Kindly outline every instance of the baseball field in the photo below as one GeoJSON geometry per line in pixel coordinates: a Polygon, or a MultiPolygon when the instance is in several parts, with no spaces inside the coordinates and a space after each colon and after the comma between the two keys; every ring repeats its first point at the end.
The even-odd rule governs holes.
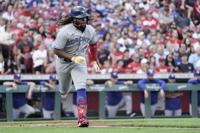
{"type": "Polygon", "coordinates": [[[45,121],[26,121],[4,122],[0,122],[0,133],[200,133],[200,119],[198,118],[162,118],[158,119],[125,119],[103,120],[90,120],[90,127],[88,128],[77,128],[76,126],[76,122],[75,120],[45,121]]]}

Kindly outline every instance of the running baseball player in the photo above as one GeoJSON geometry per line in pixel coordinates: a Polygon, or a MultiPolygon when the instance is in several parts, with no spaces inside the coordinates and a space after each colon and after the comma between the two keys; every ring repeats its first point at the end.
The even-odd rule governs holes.
{"type": "Polygon", "coordinates": [[[13,92],[13,118],[15,119],[19,118],[20,114],[20,113],[24,113],[26,118],[28,116],[31,114],[35,113],[36,111],[33,107],[27,104],[27,99],[31,99],[32,97],[32,92],[35,86],[35,84],[36,83],[32,82],[21,81],[21,75],[20,73],[16,73],[15,75],[14,73],[14,82],[11,82],[7,81],[2,84],[7,87],[12,87],[13,91],[17,90],[19,84],[20,85],[28,85],[29,87],[27,95],[27,98],[26,98],[26,94],[24,93],[17,93],[13,92]]]}
{"type": "Polygon", "coordinates": [[[61,25],[63,25],[58,31],[54,45],[54,51],[57,56],[56,63],[56,69],[59,82],[59,87],[61,95],[66,95],[70,91],[70,87],[73,81],[77,94],[77,99],[78,121],[78,127],[88,127],[89,123],[87,117],[87,102],[86,87],[87,73],[86,54],[88,50],[90,51],[89,55],[89,59],[92,63],[93,67],[97,70],[99,70],[99,65],[98,65],[96,56],[97,52],[97,48],[96,44],[97,40],[95,30],[92,26],[88,24],[89,19],[89,15],[84,7],[76,6],[71,9],[70,16],[66,18],[62,19],[61,25]]]}
{"type": "Polygon", "coordinates": [[[163,97],[165,96],[164,90],[166,89],[166,85],[165,81],[158,79],[156,79],[152,76],[154,76],[154,71],[152,69],[148,69],[146,75],[147,73],[147,78],[145,79],[140,80],[138,83],[138,87],[142,92],[142,94],[140,106],[142,114],[143,116],[147,115],[145,114],[145,110],[144,99],[149,97],[149,94],[146,87],[146,84],[152,83],[154,84],[158,84],[160,86],[160,90],[158,91],[152,91],[151,92],[151,116],[155,116],[154,115],[156,111],[156,108],[158,100],[158,92],[159,92],[160,96],[163,97]]]}

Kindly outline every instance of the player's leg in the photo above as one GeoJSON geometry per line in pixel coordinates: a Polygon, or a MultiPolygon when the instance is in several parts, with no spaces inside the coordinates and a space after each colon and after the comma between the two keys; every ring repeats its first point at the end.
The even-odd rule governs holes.
{"type": "Polygon", "coordinates": [[[87,119],[87,100],[86,87],[87,73],[87,69],[86,65],[79,65],[73,64],[75,65],[71,72],[71,76],[76,90],[77,96],[77,102],[78,118],[78,126],[81,127],[88,127],[89,123],[87,119]]]}
{"type": "Polygon", "coordinates": [[[72,77],[71,79],[70,70],[69,72],[61,71],[57,71],[57,73],[59,84],[59,90],[62,96],[63,95],[67,95],[67,93],[69,93],[72,82],[72,77]]]}
{"type": "Polygon", "coordinates": [[[18,109],[22,112],[25,113],[25,117],[29,116],[31,114],[35,113],[35,109],[31,106],[27,104],[24,105],[18,109]]]}
{"type": "Polygon", "coordinates": [[[20,112],[20,110],[18,109],[13,108],[13,119],[15,119],[19,118],[20,112]]]}
{"type": "Polygon", "coordinates": [[[59,90],[62,96],[63,95],[67,95],[67,93],[69,93],[72,82],[72,80],[70,70],[71,70],[70,63],[66,64],[61,64],[61,63],[57,61],[56,64],[56,70],[59,83],[59,90]]]}
{"type": "Polygon", "coordinates": [[[166,109],[165,112],[165,116],[169,116],[167,117],[172,116],[172,112],[173,114],[172,110],[166,109]]]}
{"type": "Polygon", "coordinates": [[[116,115],[117,114],[118,106],[116,105],[110,106],[112,105],[108,105],[106,106],[108,113],[108,117],[110,118],[114,118],[116,115]]]}
{"type": "Polygon", "coordinates": [[[157,104],[153,104],[155,105],[151,105],[151,116],[154,116],[156,111],[157,104]]]}
{"type": "Polygon", "coordinates": [[[145,117],[145,107],[144,103],[141,102],[140,105],[140,109],[143,117],[145,117]]]}
{"type": "Polygon", "coordinates": [[[44,108],[42,109],[43,113],[43,118],[48,119],[52,119],[53,117],[53,115],[54,111],[50,111],[46,110],[44,108]]]}
{"type": "Polygon", "coordinates": [[[190,102],[189,107],[189,114],[192,115],[192,106],[190,102]]]}
{"type": "Polygon", "coordinates": [[[174,116],[181,116],[182,114],[182,109],[178,109],[174,111],[174,116]]]}
{"type": "Polygon", "coordinates": [[[118,104],[114,105],[107,105],[108,115],[109,118],[114,118],[116,116],[117,112],[120,108],[124,107],[126,103],[125,104],[125,100],[123,97],[118,104]]]}
{"type": "Polygon", "coordinates": [[[127,93],[123,93],[123,95],[125,102],[126,114],[129,115],[132,113],[132,93],[128,92],[127,93]]]}

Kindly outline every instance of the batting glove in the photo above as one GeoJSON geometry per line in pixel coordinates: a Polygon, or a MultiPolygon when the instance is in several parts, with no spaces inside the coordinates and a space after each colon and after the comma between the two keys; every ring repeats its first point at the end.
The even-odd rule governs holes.
{"type": "Polygon", "coordinates": [[[85,57],[81,56],[73,56],[71,59],[72,62],[79,64],[84,64],[86,61],[85,57]]]}

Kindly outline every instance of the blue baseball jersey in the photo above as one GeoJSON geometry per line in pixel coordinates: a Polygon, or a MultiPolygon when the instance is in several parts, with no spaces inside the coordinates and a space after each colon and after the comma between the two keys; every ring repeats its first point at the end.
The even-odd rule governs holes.
{"type": "Polygon", "coordinates": [[[165,109],[172,110],[176,110],[181,108],[181,97],[179,96],[180,97],[172,98],[166,98],[165,101],[165,109]]]}
{"type": "MultiPolygon", "coordinates": [[[[200,78],[196,79],[191,79],[187,82],[190,84],[197,85],[195,84],[200,84],[200,78]]],[[[200,91],[198,91],[198,97],[197,95],[198,99],[198,106],[200,106],[200,91]]],[[[190,96],[190,104],[191,102],[191,94],[190,96]]]]}
{"type": "MultiPolygon", "coordinates": [[[[42,105],[44,109],[49,111],[54,110],[55,100],[55,92],[43,92],[42,95],[42,105]]],[[[44,85],[44,81],[43,81],[39,83],[42,85],[44,85]]]]}
{"type": "MultiPolygon", "coordinates": [[[[141,102],[144,103],[144,91],[146,87],[146,84],[152,83],[153,84],[159,84],[161,89],[165,90],[166,89],[166,85],[165,81],[158,79],[153,79],[151,80],[147,79],[143,79],[139,81],[137,85],[138,86],[138,90],[139,89],[142,91],[141,102]]],[[[151,91],[151,105],[153,105],[157,103],[158,99],[158,91],[151,91]]]]}
{"type": "Polygon", "coordinates": [[[53,92],[44,92],[42,95],[42,102],[43,108],[46,110],[50,110],[48,111],[53,110],[54,110],[55,100],[55,93],[53,92]]]}
{"type": "MultiPolygon", "coordinates": [[[[107,101],[108,105],[113,105],[113,106],[118,104],[122,99],[123,97],[122,92],[114,91],[110,91],[106,93],[107,97],[107,101]]],[[[122,81],[118,80],[115,84],[117,85],[124,84],[124,81],[122,81]]]]}
{"type": "MultiPolygon", "coordinates": [[[[13,106],[16,110],[17,109],[21,107],[26,104],[27,104],[26,94],[24,93],[13,93],[13,106]]],[[[26,85],[29,83],[25,81],[23,81],[18,84],[19,85],[26,85]]]]}

